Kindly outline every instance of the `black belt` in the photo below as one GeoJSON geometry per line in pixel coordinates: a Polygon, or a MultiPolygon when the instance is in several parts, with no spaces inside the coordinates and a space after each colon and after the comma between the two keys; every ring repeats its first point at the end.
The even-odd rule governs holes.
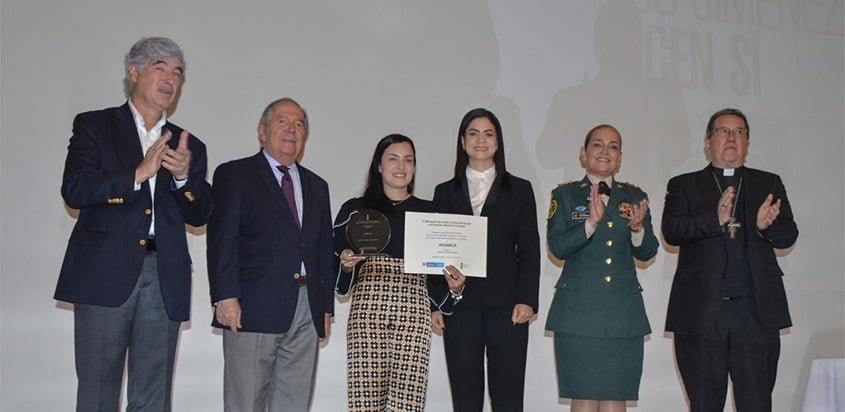
{"type": "Polygon", "coordinates": [[[151,252],[156,251],[156,242],[154,238],[151,238],[146,240],[145,247],[146,247],[146,251],[151,252]]]}
{"type": "Polygon", "coordinates": [[[724,301],[728,301],[742,299],[748,298],[748,296],[722,296],[722,300],[724,301]]]}

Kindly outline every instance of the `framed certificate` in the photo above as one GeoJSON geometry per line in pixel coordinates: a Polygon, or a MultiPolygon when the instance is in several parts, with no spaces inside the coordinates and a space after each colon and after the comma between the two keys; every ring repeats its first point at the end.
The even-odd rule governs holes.
{"type": "Polygon", "coordinates": [[[465,276],[486,277],[487,249],[487,217],[458,214],[447,214],[412,212],[405,212],[404,267],[406,273],[443,274],[443,269],[448,265],[452,265],[460,269],[465,276]]]}

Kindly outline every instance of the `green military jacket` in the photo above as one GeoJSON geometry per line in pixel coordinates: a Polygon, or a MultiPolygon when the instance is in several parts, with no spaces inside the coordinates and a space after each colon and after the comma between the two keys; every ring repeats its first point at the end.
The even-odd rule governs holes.
{"type": "Polygon", "coordinates": [[[582,180],[562,184],[553,191],[547,226],[547,241],[549,249],[556,257],[566,261],[558,282],[546,324],[546,330],[585,337],[627,337],[644,336],[651,332],[642,297],[643,289],[637,280],[634,258],[645,262],[656,255],[659,243],[653,232],[650,211],[645,218],[643,241],[639,247],[633,247],[628,223],[632,206],[648,197],[639,187],[621,182],[614,182],[604,215],[591,237],[587,239],[584,225],[589,215],[590,180],[585,176],[582,180]]]}

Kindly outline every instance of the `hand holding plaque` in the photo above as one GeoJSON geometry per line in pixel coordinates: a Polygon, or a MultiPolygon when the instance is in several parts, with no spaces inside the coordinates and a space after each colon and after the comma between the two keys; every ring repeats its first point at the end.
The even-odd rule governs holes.
{"type": "Polygon", "coordinates": [[[391,231],[390,224],[387,218],[381,212],[371,209],[363,209],[351,215],[346,228],[346,237],[349,244],[355,252],[355,256],[388,256],[382,252],[390,241],[391,231]]]}

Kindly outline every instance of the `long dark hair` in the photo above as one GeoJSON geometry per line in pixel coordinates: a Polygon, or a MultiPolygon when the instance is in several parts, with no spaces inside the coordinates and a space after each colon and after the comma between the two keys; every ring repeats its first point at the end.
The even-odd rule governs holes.
{"type": "Polygon", "coordinates": [[[495,166],[496,177],[492,186],[494,188],[508,189],[510,185],[510,181],[507,175],[505,163],[505,157],[503,135],[501,125],[497,117],[490,111],[484,108],[475,108],[466,113],[461,121],[458,132],[456,148],[456,157],[454,174],[456,185],[461,181],[461,177],[465,177],[467,167],[469,163],[469,157],[463,146],[463,141],[470,123],[475,119],[483,117],[488,119],[493,125],[495,129],[497,138],[497,149],[493,158],[495,166]]]}
{"type": "MultiPolygon", "coordinates": [[[[383,179],[379,169],[382,157],[385,151],[390,145],[398,143],[407,143],[411,146],[414,157],[414,162],[416,165],[416,152],[414,144],[412,140],[406,136],[399,134],[390,134],[381,139],[377,144],[373,155],[368,173],[367,181],[364,193],[364,207],[378,210],[384,212],[388,212],[392,210],[393,204],[384,193],[383,184],[383,179]]],[[[407,190],[409,194],[413,194],[415,182],[415,174],[408,185],[407,190]]]]}

